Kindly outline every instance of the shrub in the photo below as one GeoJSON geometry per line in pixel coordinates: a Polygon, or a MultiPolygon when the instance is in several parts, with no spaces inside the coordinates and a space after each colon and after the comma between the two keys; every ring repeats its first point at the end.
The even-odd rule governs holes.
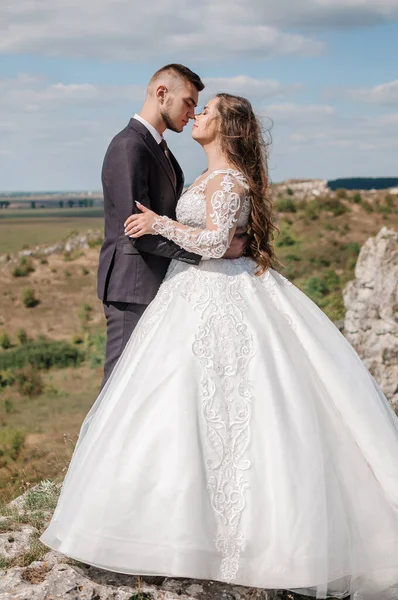
{"type": "Polygon", "coordinates": [[[85,276],[89,274],[89,270],[85,267],[83,266],[81,270],[82,270],[82,274],[85,276]]]}
{"type": "Polygon", "coordinates": [[[65,270],[64,273],[66,278],[67,278],[71,277],[72,273],[68,270],[65,270]]]}
{"type": "Polygon", "coordinates": [[[93,307],[88,304],[84,303],[80,308],[78,312],[78,315],[82,322],[83,326],[83,327],[87,324],[90,319],[92,311],[93,311],[93,307]]]}
{"type": "Polygon", "coordinates": [[[91,368],[95,368],[99,367],[103,365],[105,361],[106,335],[102,333],[90,335],[88,342],[89,349],[90,364],[91,368]]]}
{"type": "Polygon", "coordinates": [[[13,371],[9,368],[4,370],[0,371],[0,388],[3,388],[13,384],[15,381],[15,375],[13,371]]]}
{"type": "Polygon", "coordinates": [[[340,188],[336,190],[336,197],[339,199],[343,199],[347,198],[347,193],[346,189],[340,188]]]}
{"type": "Polygon", "coordinates": [[[22,299],[24,306],[28,308],[32,308],[36,306],[41,302],[36,298],[34,290],[32,288],[28,288],[23,290],[22,295],[22,299]]]}
{"type": "Polygon", "coordinates": [[[287,230],[281,230],[279,235],[275,243],[276,247],[286,247],[296,245],[297,241],[291,233],[287,230]]]}
{"type": "Polygon", "coordinates": [[[9,349],[11,346],[11,342],[10,338],[6,332],[4,332],[0,337],[0,346],[5,350],[9,349]]]}
{"type": "Polygon", "coordinates": [[[360,244],[357,242],[351,242],[346,246],[346,250],[349,254],[353,254],[356,256],[358,256],[361,248],[360,244]]]}
{"type": "Polygon", "coordinates": [[[293,196],[294,195],[294,191],[289,187],[287,189],[287,193],[289,196],[293,196]]]}
{"type": "Polygon", "coordinates": [[[31,397],[39,395],[43,392],[43,382],[40,373],[31,366],[28,366],[21,370],[16,373],[16,380],[18,388],[19,393],[22,395],[31,397]]]}
{"type": "Polygon", "coordinates": [[[13,461],[17,460],[25,441],[25,436],[24,431],[18,428],[5,427],[0,429],[0,465],[5,466],[10,458],[13,461]]]}
{"type": "Polygon", "coordinates": [[[43,257],[40,260],[40,264],[43,265],[48,264],[48,262],[47,258],[43,257]]]}
{"type": "Polygon", "coordinates": [[[79,258],[84,255],[84,251],[80,250],[75,249],[75,250],[65,252],[63,257],[64,259],[64,261],[68,262],[73,261],[79,258]]]}
{"type": "Polygon", "coordinates": [[[321,210],[321,206],[318,200],[312,200],[307,203],[305,210],[305,216],[311,220],[315,220],[319,218],[319,214],[321,210]]]}
{"type": "Polygon", "coordinates": [[[17,332],[17,338],[20,344],[22,345],[27,343],[28,341],[28,336],[26,330],[22,328],[20,328],[17,332]]]}
{"type": "Polygon", "coordinates": [[[301,257],[296,254],[292,253],[285,256],[285,259],[288,261],[298,262],[302,260],[301,257]]]}
{"type": "Polygon", "coordinates": [[[356,192],[352,197],[353,202],[357,204],[360,204],[362,200],[362,196],[361,196],[360,192],[356,192]]]}
{"type": "Polygon", "coordinates": [[[312,277],[307,280],[305,287],[305,291],[314,301],[318,300],[324,296],[330,291],[326,283],[321,278],[317,277],[312,277]]]}
{"type": "Polygon", "coordinates": [[[295,202],[290,198],[281,198],[274,203],[274,208],[276,212],[289,212],[294,213],[298,210],[297,209],[295,202]]]}
{"type": "Polygon", "coordinates": [[[52,367],[57,367],[62,368],[72,366],[76,366],[84,360],[84,353],[71,344],[61,341],[53,341],[42,339],[35,341],[29,341],[25,344],[9,350],[5,353],[0,354],[0,371],[12,368],[20,369],[27,365],[31,365],[37,369],[48,369],[52,367]]]}
{"type": "Polygon", "coordinates": [[[81,335],[77,334],[72,337],[72,343],[78,345],[83,343],[84,342],[84,338],[81,335]]]}
{"type": "Polygon", "coordinates": [[[370,213],[374,212],[374,208],[370,202],[366,200],[362,200],[361,205],[365,212],[370,213]]]}
{"type": "Polygon", "coordinates": [[[28,274],[35,271],[35,268],[31,259],[24,256],[19,259],[19,264],[15,266],[11,274],[15,277],[22,277],[30,275],[28,274]]]}
{"type": "Polygon", "coordinates": [[[325,210],[332,212],[334,216],[338,216],[348,211],[348,209],[339,199],[327,198],[322,202],[322,208],[325,210]]]}
{"type": "Polygon", "coordinates": [[[60,487],[52,481],[46,480],[41,482],[36,486],[27,492],[24,499],[24,508],[30,511],[39,510],[44,510],[48,511],[54,509],[56,506],[60,491],[60,487]]]}

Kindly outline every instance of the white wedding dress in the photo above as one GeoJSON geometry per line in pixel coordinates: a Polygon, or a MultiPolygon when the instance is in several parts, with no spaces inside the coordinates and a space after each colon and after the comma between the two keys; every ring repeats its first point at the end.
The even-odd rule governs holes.
{"type": "Polygon", "coordinates": [[[117,572],[219,580],[268,589],[295,589],[313,597],[398,598],[389,588],[398,581],[398,421],[387,400],[349,343],[315,303],[272,268],[257,278],[255,264],[249,257],[235,260],[221,259],[236,224],[246,225],[250,208],[244,178],[237,171],[216,171],[181,196],[176,215],[185,228],[164,217],[157,220],[155,231],[206,257],[197,267],[173,260],[158,294],[146,311],[111,376],[85,420],[52,521],[41,539],[44,544],[80,561],[117,572]],[[218,190],[207,201],[207,217],[215,226],[206,230],[206,188],[219,180],[218,190]]]}

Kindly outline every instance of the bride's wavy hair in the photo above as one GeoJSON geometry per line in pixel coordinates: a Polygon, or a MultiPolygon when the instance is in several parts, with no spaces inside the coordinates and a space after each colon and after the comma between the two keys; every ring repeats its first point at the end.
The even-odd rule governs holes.
{"type": "Polygon", "coordinates": [[[268,149],[271,136],[267,135],[268,141],[265,141],[260,123],[254,112],[250,102],[245,98],[224,93],[220,93],[216,95],[218,99],[217,108],[219,115],[218,130],[221,150],[228,159],[246,178],[250,191],[252,204],[249,219],[249,241],[246,253],[254,259],[259,267],[255,275],[261,275],[270,267],[278,263],[274,253],[272,242],[274,238],[274,233],[277,229],[273,222],[272,207],[267,163],[268,149]]]}

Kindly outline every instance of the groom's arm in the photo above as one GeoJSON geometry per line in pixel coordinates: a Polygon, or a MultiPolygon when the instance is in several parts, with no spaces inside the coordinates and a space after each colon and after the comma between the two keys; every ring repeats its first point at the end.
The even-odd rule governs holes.
{"type": "MultiPolygon", "coordinates": [[[[148,187],[149,169],[148,160],[145,150],[136,145],[130,147],[122,141],[109,148],[103,169],[103,182],[106,187],[113,202],[118,216],[123,225],[131,214],[139,212],[135,202],[139,202],[153,210],[148,187]]],[[[199,264],[202,256],[186,251],[175,243],[161,236],[148,235],[136,240],[126,238],[140,251],[155,255],[178,260],[192,264],[199,264]]]]}

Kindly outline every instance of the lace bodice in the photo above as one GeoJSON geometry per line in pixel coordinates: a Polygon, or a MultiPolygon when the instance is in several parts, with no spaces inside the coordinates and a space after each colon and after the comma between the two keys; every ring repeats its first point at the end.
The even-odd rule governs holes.
{"type": "Polygon", "coordinates": [[[153,227],[154,232],[174,241],[186,250],[199,254],[205,258],[221,258],[227,249],[237,226],[247,226],[251,205],[247,182],[242,174],[238,171],[230,169],[213,171],[196,186],[196,182],[182,195],[177,205],[176,213],[178,222],[172,220],[164,216],[157,218],[153,227]]]}

